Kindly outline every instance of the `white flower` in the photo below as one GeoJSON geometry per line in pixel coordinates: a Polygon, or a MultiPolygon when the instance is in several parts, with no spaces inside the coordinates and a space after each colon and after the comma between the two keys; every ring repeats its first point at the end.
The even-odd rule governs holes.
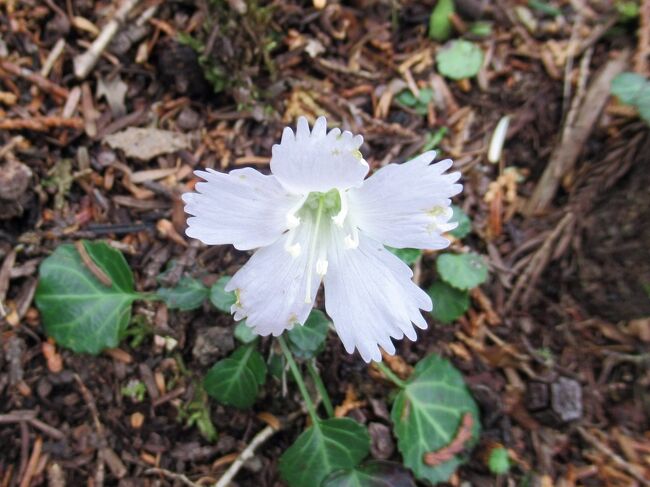
{"type": "Polygon", "coordinates": [[[450,243],[441,234],[452,229],[450,198],[460,192],[459,173],[443,174],[453,163],[449,160],[431,164],[436,152],[427,152],[403,164],[389,164],[364,181],[370,168],[359,150],[363,140],[361,136],[334,129],[328,132],[325,117],[318,118],[310,132],[307,120],[301,116],[295,132],[285,127],[280,145],[274,145],[270,164],[272,175],[264,175],[251,168],[238,169],[226,174],[209,169],[195,173],[206,181],[197,183],[195,193],[184,193],[185,211],[189,213],[187,235],[208,244],[231,244],[240,250],[258,249],[228,283],[226,291],[235,291],[238,300],[232,309],[236,320],[244,319],[257,334],[277,336],[297,324],[304,324],[313,306],[320,283],[324,283],[326,309],[347,351],[351,354],[356,347],[365,361],[382,360],[379,346],[392,355],[396,350],[390,338],[416,340],[415,326],[424,329],[427,325],[419,310],[432,310],[431,299],[413,282],[410,268],[384,247],[434,249],[443,249],[450,243]]]}

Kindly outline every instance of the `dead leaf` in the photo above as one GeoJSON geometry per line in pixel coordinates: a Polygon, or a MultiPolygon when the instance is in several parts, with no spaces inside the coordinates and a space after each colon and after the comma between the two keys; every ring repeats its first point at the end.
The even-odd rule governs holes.
{"type": "Polygon", "coordinates": [[[353,386],[349,385],[346,391],[346,395],[343,403],[335,408],[335,412],[334,416],[338,418],[344,417],[352,410],[366,405],[366,401],[357,399],[357,395],[355,390],[353,386]]]}
{"type": "Polygon", "coordinates": [[[128,88],[127,84],[118,75],[108,79],[100,77],[97,84],[96,93],[96,97],[99,98],[104,97],[108,103],[114,118],[118,118],[126,115],[125,98],[128,88]]]}
{"type": "Polygon", "coordinates": [[[185,134],[153,128],[140,128],[130,127],[127,129],[117,133],[106,136],[102,141],[112,148],[124,151],[126,157],[147,161],[161,155],[175,152],[181,150],[190,148],[190,138],[185,134]]]}

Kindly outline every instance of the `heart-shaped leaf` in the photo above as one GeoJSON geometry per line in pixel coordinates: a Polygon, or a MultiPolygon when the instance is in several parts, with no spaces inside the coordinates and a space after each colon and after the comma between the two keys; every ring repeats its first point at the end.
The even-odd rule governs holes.
{"type": "Polygon", "coordinates": [[[326,478],[320,487],[416,487],[415,483],[409,471],[405,469],[400,465],[394,462],[372,461],[352,469],[348,469],[335,472],[326,478]]]}
{"type": "Polygon", "coordinates": [[[450,323],[465,313],[469,307],[470,302],[468,292],[463,290],[457,289],[449,285],[442,281],[435,281],[427,291],[432,300],[433,306],[431,313],[437,320],[446,323],[450,323]]]}
{"type": "Polygon", "coordinates": [[[418,249],[406,248],[400,249],[389,247],[386,248],[398,257],[409,266],[414,264],[418,260],[422,254],[422,251],[418,249]]]}
{"type": "Polygon", "coordinates": [[[259,391],[259,387],[265,382],[266,366],[262,357],[253,345],[238,348],[230,357],[216,363],[208,372],[205,377],[203,383],[204,388],[209,395],[224,404],[243,409],[249,408],[256,401],[259,391]]]}
{"type": "Polygon", "coordinates": [[[333,418],[316,422],[301,434],[296,441],[280,458],[279,469],[282,477],[290,487],[311,487],[320,486],[323,480],[331,473],[337,470],[354,468],[368,453],[370,445],[370,438],[365,427],[350,418],[333,418]]]}
{"type": "Polygon", "coordinates": [[[436,261],[436,267],[439,274],[442,279],[452,286],[462,290],[472,289],[486,281],[488,273],[488,269],[484,259],[476,253],[471,252],[466,254],[454,254],[446,253],[439,256],[436,261]]]}
{"type": "Polygon", "coordinates": [[[209,293],[209,289],[199,280],[188,276],[183,276],[174,288],[159,288],[156,295],[165,302],[170,309],[189,310],[199,308],[207,297],[209,293]]]}
{"type": "Polygon", "coordinates": [[[295,355],[300,358],[313,358],[323,350],[329,329],[330,321],[322,311],[318,310],[312,310],[304,325],[295,325],[287,334],[291,348],[295,355]]]}
{"type": "Polygon", "coordinates": [[[133,275],[123,255],[117,250],[102,242],[89,242],[83,241],[84,259],[90,260],[85,263],[75,246],[68,244],[60,245],[55,252],[41,263],[39,270],[39,282],[35,297],[36,304],[40,311],[45,332],[61,345],[74,351],[98,354],[104,349],[116,347],[130,320],[132,302],[140,296],[134,289],[133,275]],[[100,281],[97,275],[101,275],[104,282],[100,281]]]}
{"type": "Polygon", "coordinates": [[[471,42],[462,39],[453,41],[447,44],[438,52],[436,57],[438,70],[442,75],[455,80],[469,78],[477,75],[483,63],[483,53],[480,47],[471,42]]]}
{"type": "Polygon", "coordinates": [[[231,307],[236,303],[236,296],[234,292],[226,292],[225,287],[232,277],[228,276],[221,276],[213,285],[210,290],[210,299],[212,303],[216,308],[225,313],[231,313],[231,307]]]}
{"type": "MultiPolygon", "coordinates": [[[[412,470],[417,478],[435,483],[446,481],[456,469],[465,459],[461,452],[453,452],[450,459],[430,467],[424,460],[425,454],[439,451],[453,443],[466,413],[472,414],[470,445],[477,440],[480,432],[478,409],[476,404],[464,382],[461,374],[450,362],[436,355],[430,355],[419,362],[416,366],[414,372],[396,398],[391,411],[391,416],[398,441],[398,447],[403,456],[404,464],[412,470]]],[[[462,444],[461,449],[469,446],[462,444]]]]}

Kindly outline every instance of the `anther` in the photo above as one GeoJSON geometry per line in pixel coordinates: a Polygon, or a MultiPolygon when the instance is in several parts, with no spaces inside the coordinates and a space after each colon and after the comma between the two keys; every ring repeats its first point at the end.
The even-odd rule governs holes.
{"type": "Polygon", "coordinates": [[[346,194],[339,191],[341,208],[338,214],[332,217],[333,222],[339,227],[342,228],[348,213],[348,203],[346,194]]]}

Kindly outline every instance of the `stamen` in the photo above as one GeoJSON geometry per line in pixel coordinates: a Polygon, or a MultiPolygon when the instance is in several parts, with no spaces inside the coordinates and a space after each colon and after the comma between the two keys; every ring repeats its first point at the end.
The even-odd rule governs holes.
{"type": "Polygon", "coordinates": [[[288,228],[291,229],[296,228],[301,222],[300,218],[295,215],[301,209],[308,197],[308,195],[305,195],[290,209],[286,216],[286,223],[288,228]]]}
{"type": "Polygon", "coordinates": [[[319,275],[323,276],[327,273],[328,267],[328,261],[319,259],[316,264],[316,271],[319,275]]]}
{"type": "Polygon", "coordinates": [[[316,263],[316,271],[320,276],[324,276],[327,272],[328,268],[328,264],[325,245],[321,245],[318,259],[316,263]]]}
{"type": "Polygon", "coordinates": [[[356,249],[359,245],[359,236],[357,228],[354,226],[351,227],[352,233],[348,235],[344,238],[344,244],[347,249],[356,249]]]}
{"type": "Polygon", "coordinates": [[[341,207],[339,212],[336,216],[332,217],[333,222],[340,228],[342,228],[344,222],[347,216],[348,212],[348,206],[347,195],[339,190],[340,202],[341,207]]]}
{"type": "Polygon", "coordinates": [[[296,233],[297,233],[295,229],[289,230],[287,239],[284,245],[284,249],[294,258],[298,257],[301,251],[301,247],[300,243],[293,243],[296,233]]]}
{"type": "Polygon", "coordinates": [[[324,198],[320,197],[313,232],[311,239],[307,262],[308,268],[305,299],[305,303],[311,303],[311,288],[312,274],[314,265],[313,264],[315,253],[317,240],[324,207],[324,198]]]}

